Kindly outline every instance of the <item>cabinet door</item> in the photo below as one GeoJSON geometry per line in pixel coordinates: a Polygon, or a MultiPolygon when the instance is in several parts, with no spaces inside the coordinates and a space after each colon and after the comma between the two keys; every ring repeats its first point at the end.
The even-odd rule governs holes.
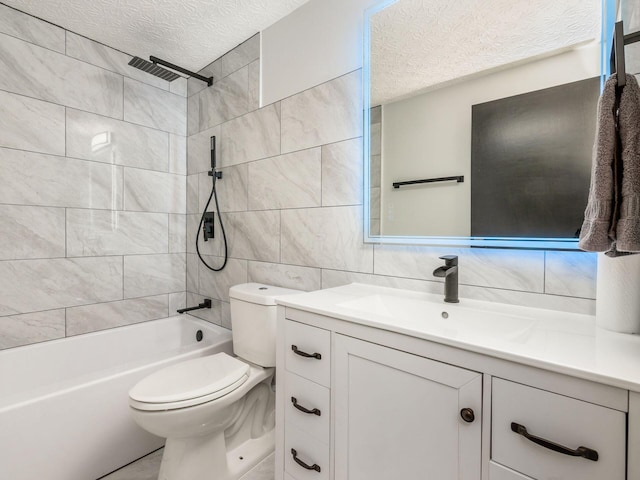
{"type": "Polygon", "coordinates": [[[480,374],[389,348],[336,334],[334,365],[335,425],[335,480],[387,480],[391,479],[478,480],[481,476],[481,426],[482,378],[480,374]],[[464,421],[461,415],[461,409],[472,409],[475,417],[473,421],[464,421]]]}

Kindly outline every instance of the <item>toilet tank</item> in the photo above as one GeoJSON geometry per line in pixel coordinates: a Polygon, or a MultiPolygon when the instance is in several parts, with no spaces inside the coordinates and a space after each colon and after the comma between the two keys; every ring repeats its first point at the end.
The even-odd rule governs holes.
{"type": "Polygon", "coordinates": [[[276,331],[277,309],[275,298],[280,296],[303,293],[303,291],[284,288],[255,283],[246,283],[231,287],[229,292],[230,300],[233,347],[235,355],[255,364],[265,367],[275,366],[276,331]]]}

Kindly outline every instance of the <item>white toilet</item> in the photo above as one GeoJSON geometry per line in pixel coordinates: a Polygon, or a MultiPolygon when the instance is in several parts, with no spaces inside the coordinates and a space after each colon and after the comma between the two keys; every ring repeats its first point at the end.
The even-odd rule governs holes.
{"type": "Polygon", "coordinates": [[[231,317],[235,358],[223,353],[185,361],[158,371],[137,383],[129,392],[130,410],[135,421],[145,430],[167,439],[159,476],[159,480],[236,480],[267,456],[274,450],[275,402],[272,380],[275,363],[276,297],[303,292],[253,283],[235,285],[230,290],[231,317]]]}

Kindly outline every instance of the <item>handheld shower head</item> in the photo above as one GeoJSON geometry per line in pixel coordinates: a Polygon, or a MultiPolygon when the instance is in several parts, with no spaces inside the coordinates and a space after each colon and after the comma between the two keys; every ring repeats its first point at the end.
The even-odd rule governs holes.
{"type": "Polygon", "coordinates": [[[211,169],[212,171],[216,169],[216,137],[212,135],[210,139],[211,143],[211,169]]]}

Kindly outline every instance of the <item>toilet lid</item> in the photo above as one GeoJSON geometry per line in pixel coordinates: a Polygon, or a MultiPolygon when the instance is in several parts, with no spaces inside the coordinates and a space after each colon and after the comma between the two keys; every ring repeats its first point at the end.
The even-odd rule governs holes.
{"type": "Polygon", "coordinates": [[[248,377],[249,365],[224,353],[219,353],[214,355],[188,360],[162,369],[148,376],[135,385],[129,392],[130,398],[138,402],[159,404],[184,401],[210,395],[225,390],[224,394],[230,393],[244,383],[248,377]],[[227,388],[231,386],[235,387],[233,389],[227,388]]]}

